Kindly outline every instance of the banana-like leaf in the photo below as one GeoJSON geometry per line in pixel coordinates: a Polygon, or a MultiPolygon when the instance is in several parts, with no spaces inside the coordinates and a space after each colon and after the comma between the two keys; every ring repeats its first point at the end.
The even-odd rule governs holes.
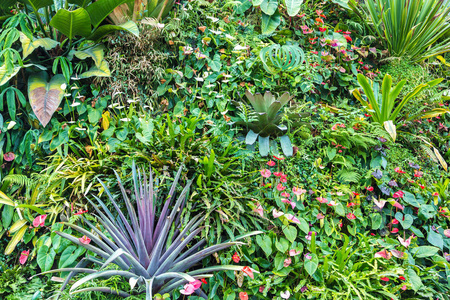
{"type": "Polygon", "coordinates": [[[23,2],[30,5],[33,9],[35,11],[40,10],[38,9],[46,7],[52,5],[53,5],[53,0],[23,0],[23,2]]]}
{"type": "Polygon", "coordinates": [[[423,113],[419,116],[423,119],[427,119],[436,117],[446,113],[449,113],[450,115],[450,109],[440,108],[436,108],[434,109],[423,113]]]}
{"type": "Polygon", "coordinates": [[[86,9],[81,7],[73,11],[71,11],[64,9],[60,9],[50,21],[50,25],[57,29],[71,40],[77,35],[79,36],[86,37],[91,34],[91,19],[89,14],[86,9]]]}
{"type": "Polygon", "coordinates": [[[10,241],[5,249],[5,255],[7,255],[11,254],[14,250],[19,241],[22,239],[25,233],[28,228],[28,226],[27,224],[23,224],[14,235],[10,241]]]}
{"type": "Polygon", "coordinates": [[[64,76],[60,74],[53,77],[48,82],[48,76],[46,72],[40,72],[30,76],[28,82],[28,95],[32,109],[38,119],[44,127],[48,124],[53,114],[59,106],[64,94],[66,85],[64,76]]]}
{"type": "Polygon", "coordinates": [[[85,8],[86,6],[92,2],[92,0],[68,0],[68,3],[73,4],[75,4],[80,7],[85,8]]]}
{"type": "Polygon", "coordinates": [[[19,219],[10,227],[9,231],[10,233],[14,233],[21,229],[22,227],[28,223],[28,221],[24,219],[19,219]]]}
{"type": "Polygon", "coordinates": [[[92,24],[94,28],[97,28],[100,24],[114,9],[120,5],[131,1],[129,0],[99,0],[86,7],[86,11],[87,11],[90,17],[91,24],[92,24]]]}
{"type": "Polygon", "coordinates": [[[277,9],[274,14],[270,15],[269,15],[262,13],[262,17],[261,32],[262,34],[267,35],[273,33],[276,29],[281,23],[281,16],[277,9]]]}
{"type": "Polygon", "coordinates": [[[91,58],[94,62],[96,66],[100,66],[102,62],[104,59],[104,46],[99,44],[89,48],[82,50],[74,50],[70,51],[69,56],[68,55],[69,60],[72,60],[73,56],[77,57],[79,59],[84,60],[88,58],[91,58]]]}
{"type": "Polygon", "coordinates": [[[291,17],[293,17],[297,15],[300,10],[303,0],[285,0],[285,3],[288,15],[291,17]]]}
{"type": "Polygon", "coordinates": [[[384,127],[389,134],[393,140],[395,142],[397,135],[396,131],[396,127],[393,122],[392,120],[389,120],[384,122],[384,127]]]}
{"type": "Polygon", "coordinates": [[[34,39],[33,41],[29,38],[24,33],[20,32],[20,40],[22,44],[23,52],[23,59],[24,59],[30,55],[34,50],[40,47],[42,47],[46,50],[50,50],[54,48],[61,43],[49,38],[44,38],[34,39]]]}
{"type": "Polygon", "coordinates": [[[96,42],[100,41],[102,38],[108,35],[117,31],[126,31],[136,36],[137,37],[139,37],[139,30],[135,22],[131,21],[118,25],[104,25],[99,27],[89,36],[85,39],[90,40],[96,42]]]}

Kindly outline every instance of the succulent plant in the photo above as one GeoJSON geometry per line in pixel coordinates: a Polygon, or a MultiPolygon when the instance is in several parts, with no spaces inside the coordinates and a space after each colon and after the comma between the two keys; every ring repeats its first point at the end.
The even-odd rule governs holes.
{"type": "MultiPolygon", "coordinates": [[[[274,138],[280,136],[280,142],[283,153],[287,156],[292,156],[293,150],[291,142],[288,136],[286,135],[287,127],[281,123],[284,116],[288,116],[289,119],[293,121],[293,125],[297,126],[305,124],[299,120],[307,114],[294,113],[293,111],[283,112],[281,110],[293,97],[287,92],[276,98],[271,92],[267,92],[263,95],[259,93],[253,95],[250,91],[246,91],[246,95],[255,112],[249,112],[245,113],[248,117],[244,118],[241,116],[241,121],[236,123],[241,125],[245,124],[249,130],[246,137],[246,144],[253,145],[258,139],[259,145],[259,151],[262,156],[267,156],[269,152],[270,137],[274,138]]],[[[242,103],[234,103],[239,107],[241,111],[249,109],[242,103]]]]}
{"type": "MultiPolygon", "coordinates": [[[[62,286],[61,291],[65,289],[71,279],[77,274],[83,273],[88,274],[75,282],[69,291],[77,293],[88,291],[93,291],[109,293],[126,297],[130,296],[128,292],[114,290],[108,287],[93,287],[78,289],[81,285],[96,278],[116,276],[122,276],[128,279],[132,289],[138,293],[143,293],[142,289],[138,292],[135,287],[145,287],[146,299],[151,300],[156,293],[168,293],[185,283],[192,282],[197,279],[211,277],[213,271],[228,270],[240,271],[245,267],[232,265],[214,266],[203,268],[196,266],[201,260],[216,252],[242,242],[231,241],[204,248],[206,240],[202,239],[187,249],[187,245],[193,242],[195,237],[202,231],[201,225],[204,219],[200,213],[183,225],[181,216],[192,180],[188,182],[175,201],[176,188],[182,171],[182,167],[178,170],[168,195],[162,198],[158,198],[154,185],[151,169],[149,175],[140,170],[133,163],[132,174],[134,186],[134,196],[136,200],[136,209],[132,204],[118,175],[118,184],[123,196],[122,202],[126,205],[127,216],[123,212],[104,183],[100,181],[115,210],[108,209],[105,203],[95,196],[100,208],[91,201],[96,213],[97,219],[107,233],[101,231],[98,226],[85,219],[84,222],[91,228],[91,232],[75,224],[63,223],[84,236],[80,238],[61,232],[55,233],[96,254],[96,257],[88,256],[82,259],[75,267],[52,270],[41,274],[56,272],[70,272],[62,286]],[[88,268],[89,264],[99,265],[99,269],[88,268]],[[115,264],[117,269],[104,269],[111,264],[115,264]],[[158,199],[165,199],[163,204],[158,203],[158,199]]],[[[252,232],[235,238],[239,240],[262,232],[252,232]]],[[[199,289],[195,291],[201,296],[207,298],[203,291],[199,289]]]]}

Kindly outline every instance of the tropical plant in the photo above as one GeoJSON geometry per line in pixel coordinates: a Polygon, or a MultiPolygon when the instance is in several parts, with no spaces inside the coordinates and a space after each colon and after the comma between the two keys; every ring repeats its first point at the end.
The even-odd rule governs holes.
{"type": "Polygon", "coordinates": [[[305,57],[303,50],[299,47],[294,45],[286,45],[280,46],[279,44],[275,44],[264,48],[260,50],[259,56],[261,60],[266,71],[272,74],[275,74],[285,72],[291,72],[297,70],[304,61],[305,57]]]}
{"type": "MultiPolygon", "coordinates": [[[[440,83],[443,79],[441,78],[433,80],[427,83],[421,84],[417,86],[410,92],[399,102],[396,101],[398,96],[406,82],[406,80],[400,81],[396,86],[392,87],[392,77],[388,74],[386,74],[382,82],[381,91],[378,83],[370,80],[360,73],[357,77],[360,86],[364,91],[366,100],[364,99],[358,89],[353,90],[353,94],[361,103],[366,110],[371,116],[372,120],[385,127],[395,142],[396,134],[396,121],[401,111],[406,104],[423,90],[434,86],[440,83]]],[[[414,115],[406,120],[418,117],[414,115]]]]}
{"type": "MultiPolygon", "coordinates": [[[[116,212],[110,211],[104,202],[94,195],[101,208],[91,202],[98,215],[99,222],[108,233],[103,232],[94,224],[85,219],[86,224],[93,230],[89,231],[79,226],[68,223],[63,223],[81,234],[84,238],[80,238],[61,232],[55,232],[60,236],[96,254],[95,258],[89,256],[83,259],[73,268],[62,268],[43,273],[71,271],[60,290],[64,290],[73,276],[79,273],[85,273],[89,274],[73,284],[70,290],[75,290],[83,284],[93,279],[118,275],[129,279],[132,290],[137,286],[145,286],[146,300],[152,300],[155,293],[164,293],[169,292],[185,283],[212,276],[211,272],[222,270],[233,270],[240,271],[244,267],[231,265],[213,266],[187,271],[192,268],[203,259],[211,254],[234,245],[243,244],[234,240],[200,250],[207,241],[202,239],[187,250],[185,248],[205,227],[199,227],[205,218],[199,214],[184,224],[182,214],[192,181],[188,182],[174,203],[176,188],[182,172],[182,165],[178,170],[170,190],[162,207],[158,218],[157,213],[159,204],[151,169],[149,175],[145,174],[143,170],[137,170],[133,162],[132,175],[137,208],[133,207],[119,176],[117,175],[118,183],[129,215],[125,215],[107,187],[100,181],[116,212]],[[85,268],[90,262],[100,266],[100,270],[85,268]],[[115,264],[120,270],[104,270],[109,264],[115,264]],[[91,240],[95,245],[90,244],[91,240]]],[[[127,297],[128,293],[102,287],[79,289],[77,293],[85,291],[94,291],[110,293],[127,297]]],[[[235,238],[239,240],[260,233],[255,231],[235,238]]],[[[204,293],[199,290],[200,296],[207,297],[204,293]]]]}
{"type": "MultiPolygon", "coordinates": [[[[286,126],[280,124],[283,118],[286,117],[293,122],[293,126],[298,126],[304,124],[298,120],[306,114],[303,114],[291,112],[287,113],[279,111],[293,98],[287,91],[277,99],[271,92],[266,92],[263,96],[260,93],[254,94],[247,90],[245,94],[250,102],[255,112],[246,113],[250,118],[243,119],[236,123],[240,125],[246,125],[249,130],[246,136],[246,144],[253,145],[258,138],[259,146],[259,151],[262,156],[267,156],[269,152],[270,137],[274,138],[281,135],[280,142],[283,153],[287,156],[292,156],[293,150],[290,138],[284,133],[288,130],[286,126]]],[[[247,110],[245,104],[235,102],[238,107],[243,107],[247,110]]]]}
{"type": "Polygon", "coordinates": [[[261,30],[262,34],[272,34],[281,23],[281,15],[279,9],[279,4],[284,4],[286,8],[286,11],[289,17],[293,17],[297,15],[304,0],[281,0],[283,1],[275,0],[257,0],[252,2],[253,6],[255,7],[259,6],[262,12],[262,17],[261,30]]]}
{"type": "Polygon", "coordinates": [[[163,19],[169,13],[173,6],[175,2],[174,0],[159,0],[155,1],[137,0],[132,1],[128,1],[125,3],[120,5],[113,10],[109,17],[114,24],[120,24],[125,22],[128,20],[138,21],[144,18],[153,18],[159,21],[163,19]]]}
{"type": "MultiPolygon", "coordinates": [[[[450,28],[450,7],[447,1],[437,0],[366,0],[365,3],[366,14],[375,32],[385,43],[389,50],[390,56],[401,57],[405,56],[414,61],[422,61],[430,57],[450,51],[450,39],[447,35],[450,28]]],[[[357,6],[356,0],[351,0],[349,3],[353,10],[363,17],[357,6]]]]}

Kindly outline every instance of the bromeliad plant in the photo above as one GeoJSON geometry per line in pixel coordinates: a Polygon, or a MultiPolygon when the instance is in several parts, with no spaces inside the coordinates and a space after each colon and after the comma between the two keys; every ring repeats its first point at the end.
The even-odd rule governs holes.
{"type": "MultiPolygon", "coordinates": [[[[86,224],[93,230],[89,231],[73,224],[63,223],[81,234],[84,238],[80,238],[61,232],[56,232],[61,236],[94,253],[97,257],[89,256],[83,259],[73,268],[65,268],[53,270],[45,273],[56,272],[71,272],[60,289],[64,290],[69,282],[76,274],[83,273],[90,274],[75,282],[71,288],[72,292],[88,281],[101,277],[122,276],[129,279],[132,291],[136,285],[145,287],[146,299],[151,300],[156,292],[162,294],[170,292],[184,283],[191,283],[198,279],[211,277],[211,272],[223,270],[248,271],[249,267],[227,265],[219,266],[213,266],[191,270],[204,258],[216,252],[234,245],[243,244],[237,241],[227,242],[202,249],[206,242],[204,238],[187,249],[185,248],[205,228],[200,226],[204,219],[201,215],[197,215],[184,225],[182,221],[183,209],[192,181],[189,181],[175,201],[175,192],[182,170],[182,166],[178,171],[158,217],[158,196],[154,187],[153,178],[151,170],[149,176],[143,172],[137,170],[133,162],[132,175],[136,200],[136,210],[133,206],[118,175],[118,184],[121,190],[128,215],[123,214],[121,209],[104,183],[100,181],[114,208],[114,211],[109,210],[104,202],[94,195],[101,208],[92,203],[97,215],[99,222],[108,233],[103,232],[94,224],[85,219],[86,224]],[[85,268],[90,262],[100,266],[99,270],[85,268]],[[104,270],[109,264],[114,264],[120,270],[104,270]]],[[[76,292],[90,291],[110,293],[127,297],[131,294],[104,287],[78,289],[76,292]]],[[[252,232],[235,238],[239,240],[262,232],[252,232]]],[[[195,291],[206,299],[206,295],[200,290],[195,291]]]]}
{"type": "Polygon", "coordinates": [[[246,125],[249,130],[246,137],[246,144],[253,145],[258,138],[259,146],[259,152],[263,157],[268,155],[269,151],[270,137],[274,138],[275,137],[280,136],[280,142],[283,153],[287,156],[292,156],[293,152],[293,148],[290,139],[285,133],[287,131],[287,127],[280,124],[283,118],[286,117],[294,121],[294,125],[298,126],[304,124],[297,120],[305,114],[293,113],[288,113],[279,111],[293,98],[287,91],[277,99],[275,97],[271,92],[266,92],[263,96],[259,93],[253,95],[250,91],[246,90],[246,95],[254,110],[254,112],[248,112],[248,108],[243,103],[237,103],[237,105],[241,111],[246,111],[244,118],[241,116],[241,121],[237,122],[237,124],[246,125]]]}

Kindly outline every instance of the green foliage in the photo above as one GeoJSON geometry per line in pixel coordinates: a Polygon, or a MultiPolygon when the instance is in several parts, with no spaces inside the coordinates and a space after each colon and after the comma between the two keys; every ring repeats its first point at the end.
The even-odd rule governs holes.
{"type": "Polygon", "coordinates": [[[304,62],[305,58],[304,54],[302,49],[297,46],[283,45],[274,44],[274,45],[263,48],[260,52],[259,56],[261,60],[266,71],[270,73],[274,74],[282,72],[291,72],[297,69],[304,62]]]}
{"type": "Polygon", "coordinates": [[[414,61],[422,61],[431,57],[450,51],[449,40],[446,35],[450,27],[448,22],[449,18],[450,7],[443,1],[434,0],[430,1],[416,0],[412,1],[402,0],[365,0],[365,8],[368,12],[367,15],[379,38],[384,41],[389,50],[391,56],[398,57],[405,57],[414,61]]]}

